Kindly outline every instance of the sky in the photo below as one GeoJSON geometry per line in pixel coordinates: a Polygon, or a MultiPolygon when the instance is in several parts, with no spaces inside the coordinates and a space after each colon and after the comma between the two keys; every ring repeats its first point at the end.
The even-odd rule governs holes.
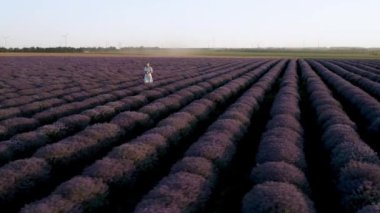
{"type": "Polygon", "coordinates": [[[192,48],[205,47],[216,48],[297,47],[380,47],[380,0],[202,0],[0,0],[0,46],[13,47],[29,47],[34,46],[47,47],[64,46],[81,47],[98,46],[102,47],[111,46],[119,47],[134,46],[148,46],[176,48],[192,48]]]}

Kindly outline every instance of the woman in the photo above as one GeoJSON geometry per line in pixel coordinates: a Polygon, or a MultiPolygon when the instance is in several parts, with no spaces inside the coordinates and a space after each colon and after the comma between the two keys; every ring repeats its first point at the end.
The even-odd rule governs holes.
{"type": "Polygon", "coordinates": [[[144,68],[144,72],[145,74],[144,79],[144,83],[153,83],[152,72],[153,74],[153,69],[150,65],[148,62],[144,68]]]}

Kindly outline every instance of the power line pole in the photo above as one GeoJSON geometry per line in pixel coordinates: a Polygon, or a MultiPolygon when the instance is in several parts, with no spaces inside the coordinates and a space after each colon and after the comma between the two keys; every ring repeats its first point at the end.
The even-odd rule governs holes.
{"type": "Polygon", "coordinates": [[[7,46],[7,41],[9,38],[9,36],[2,36],[2,37],[4,41],[4,48],[8,47],[7,46]]]}
{"type": "Polygon", "coordinates": [[[67,47],[68,36],[70,36],[68,34],[65,34],[61,36],[64,38],[64,46],[67,47]]]}

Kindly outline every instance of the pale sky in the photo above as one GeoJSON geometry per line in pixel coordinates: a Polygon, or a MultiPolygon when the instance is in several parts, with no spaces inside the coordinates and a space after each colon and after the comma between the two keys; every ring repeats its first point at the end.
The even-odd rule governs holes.
{"type": "Polygon", "coordinates": [[[67,35],[67,45],[75,47],[86,46],[147,46],[170,47],[289,47],[326,47],[335,46],[380,47],[380,0],[0,0],[0,46],[15,47],[27,47],[34,46],[49,47],[65,45],[65,35],[67,35]]]}

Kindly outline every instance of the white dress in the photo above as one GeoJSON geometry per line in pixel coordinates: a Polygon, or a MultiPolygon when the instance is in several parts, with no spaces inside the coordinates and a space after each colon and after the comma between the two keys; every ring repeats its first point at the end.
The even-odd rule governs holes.
{"type": "Polygon", "coordinates": [[[152,72],[153,74],[153,68],[149,66],[150,67],[146,66],[144,69],[145,74],[144,79],[144,83],[153,83],[152,72]]]}

